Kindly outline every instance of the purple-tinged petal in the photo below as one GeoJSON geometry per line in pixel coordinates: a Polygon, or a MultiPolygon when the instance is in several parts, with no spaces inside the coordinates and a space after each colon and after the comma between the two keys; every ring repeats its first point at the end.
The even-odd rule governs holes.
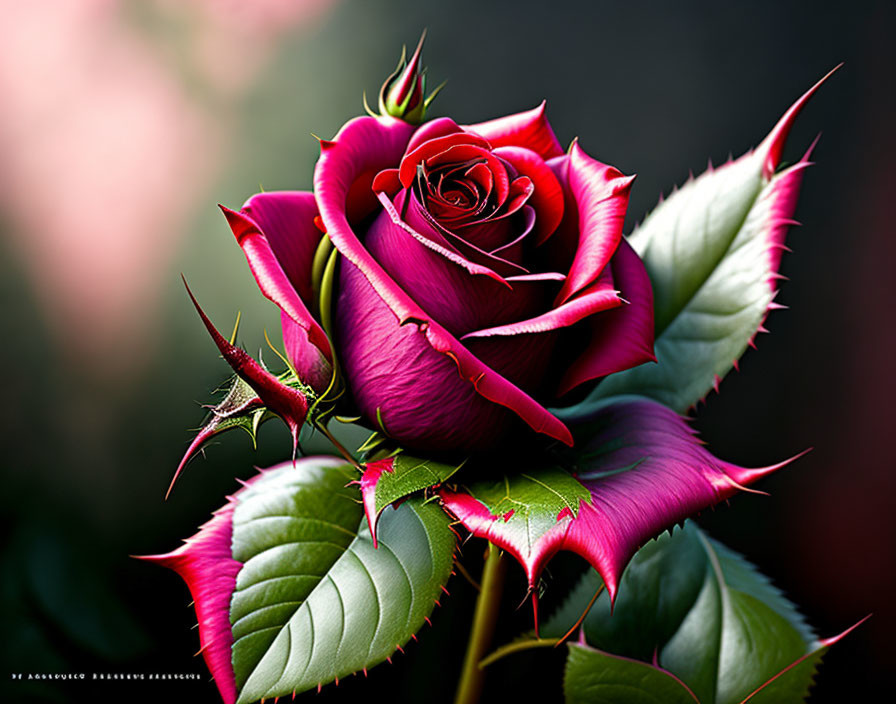
{"type": "Polygon", "coordinates": [[[187,585],[195,605],[199,629],[200,649],[225,704],[234,704],[237,698],[235,677],[231,659],[231,649],[233,638],[229,617],[231,596],[235,590],[237,575],[243,565],[232,558],[231,548],[232,530],[232,517],[235,505],[232,497],[226,506],[217,512],[211,520],[204,524],[196,535],[186,540],[184,545],[171,553],[137,557],[140,559],[167,567],[177,572],[187,585]]]}
{"type": "Polygon", "coordinates": [[[254,223],[264,239],[268,242],[273,253],[287,277],[306,306],[310,307],[312,303],[311,271],[314,254],[322,235],[313,220],[318,216],[318,209],[312,193],[295,191],[275,191],[256,194],[246,201],[240,212],[254,223]]]}
{"type": "Polygon", "coordinates": [[[494,150],[496,155],[507,161],[521,174],[529,177],[534,185],[534,191],[528,202],[536,211],[535,235],[536,244],[541,244],[552,235],[562,220],[564,208],[564,193],[557,178],[541,157],[533,151],[520,147],[502,147],[494,150]]]}
{"type": "Polygon", "coordinates": [[[503,515],[495,515],[489,507],[471,495],[442,489],[439,493],[446,507],[475,535],[486,538],[513,554],[522,564],[533,589],[546,562],[559,550],[569,550],[584,556],[600,574],[613,600],[623,569],[639,547],[665,529],[706,508],[728,498],[747,485],[791,462],[751,470],[717,459],[704,448],[684,419],[661,404],[644,399],[631,399],[604,406],[589,419],[590,440],[580,452],[576,478],[590,492],[590,501],[581,500],[576,516],[568,509],[559,512],[555,524],[541,535],[522,537],[503,515]]]}
{"type": "MultiPolygon", "coordinates": [[[[576,204],[578,240],[573,261],[566,281],[557,298],[557,305],[564,303],[595,280],[602,270],[606,267],[621,241],[623,224],[628,203],[630,188],[635,176],[624,176],[615,168],[594,160],[583,151],[576,141],[571,148],[566,169],[558,168],[554,170],[560,179],[568,178],[567,188],[572,195],[576,204]]],[[[566,218],[574,214],[567,210],[566,218]]]]}
{"type": "Polygon", "coordinates": [[[621,306],[624,302],[619,296],[619,291],[615,290],[612,284],[607,285],[597,282],[568,302],[541,315],[525,320],[475,331],[464,335],[461,339],[541,333],[571,326],[589,316],[621,306]]]}
{"type": "MultiPolygon", "coordinates": [[[[288,317],[296,329],[289,325],[284,325],[284,337],[289,338],[287,348],[297,373],[303,381],[320,392],[330,383],[332,356],[329,341],[322,328],[309,312],[281,265],[258,223],[246,214],[221,207],[245,256],[262,292],[267,298],[277,304],[288,317]]],[[[270,218],[273,211],[269,206],[264,211],[265,217],[270,218]]]]}
{"type": "Polygon", "coordinates": [[[545,116],[545,101],[534,109],[485,122],[464,126],[465,129],[480,135],[489,141],[493,148],[508,146],[523,147],[535,152],[544,159],[562,155],[564,151],[545,116]]]}
{"type": "Polygon", "coordinates": [[[558,396],[564,394],[582,383],[656,359],[653,348],[654,336],[653,301],[651,285],[643,263],[624,238],[620,243],[610,265],[615,285],[628,305],[594,317],[591,323],[591,337],[585,350],[567,369],[559,385],[558,396]]]}
{"type": "Polygon", "coordinates": [[[306,418],[309,405],[307,397],[300,390],[283,384],[243,350],[229,343],[217,330],[201,308],[189,288],[187,287],[188,294],[205,326],[221,354],[238,376],[242,379],[256,392],[263,403],[269,410],[281,417],[289,429],[293,439],[293,453],[296,451],[300,429],[306,418]]]}
{"type": "Polygon", "coordinates": [[[401,121],[378,118],[362,117],[348,122],[331,142],[322,142],[322,153],[315,170],[315,193],[325,227],[335,247],[343,255],[342,270],[354,267],[367,280],[395,317],[397,327],[414,321],[422,338],[433,349],[454,361],[461,376],[481,396],[496,404],[509,408],[535,430],[571,445],[572,438],[566,426],[530,396],[509,382],[473,356],[444,328],[428,316],[395,282],[365,249],[351,228],[344,211],[348,189],[364,171],[389,168],[399,161],[414,129],[401,121]]]}
{"type": "Polygon", "coordinates": [[[463,346],[443,327],[424,316],[410,319],[402,326],[380,295],[358,269],[344,265],[340,272],[340,297],[335,307],[335,325],[349,389],[360,411],[372,423],[381,424],[385,433],[411,447],[456,451],[493,447],[497,437],[508,430],[514,413],[537,432],[542,432],[569,444],[573,438],[534,399],[463,346]],[[357,343],[360,339],[368,341],[364,346],[357,343]]]}
{"type": "MultiPolygon", "coordinates": [[[[405,232],[427,248],[467,271],[471,275],[484,275],[504,285],[504,279],[487,267],[473,263],[463,257],[454,251],[436,242],[433,238],[424,236],[404,221],[396,208],[385,193],[379,193],[378,197],[385,211],[395,226],[400,228],[405,232]]],[[[404,191],[405,197],[409,191],[404,191]]],[[[400,199],[402,194],[398,194],[400,199]]]]}

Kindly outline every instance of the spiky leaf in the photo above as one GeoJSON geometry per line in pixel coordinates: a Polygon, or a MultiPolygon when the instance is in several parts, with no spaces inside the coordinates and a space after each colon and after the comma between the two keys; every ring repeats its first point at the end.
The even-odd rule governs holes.
{"type": "MultiPolygon", "coordinates": [[[[625,571],[613,613],[605,593],[599,597],[583,623],[582,634],[588,648],[571,647],[565,682],[568,702],[646,702],[653,686],[661,686],[669,701],[696,701],[706,704],[726,704],[747,701],[800,701],[807,695],[815,669],[826,649],[836,640],[818,641],[796,610],[767,579],[739,555],[708,538],[690,522],[672,536],[664,535],[640,550],[625,571]],[[624,683],[631,692],[621,697],[617,689],[624,683]]],[[[589,571],[572,593],[568,602],[542,626],[544,636],[560,636],[573,624],[602,582],[596,572],[589,571]]]]}
{"type": "MultiPolygon", "coordinates": [[[[644,364],[606,378],[583,404],[620,394],[640,394],[655,399],[676,410],[684,412],[704,397],[735,365],[762,326],[776,294],[779,264],[787,230],[792,225],[803,171],[809,164],[809,153],[792,166],[776,173],[787,134],[801,109],[825,78],[793,105],[758,148],[738,159],[688,182],[660,204],[628,240],[643,259],[653,287],[655,312],[655,352],[659,363],[644,364]]],[[[576,407],[560,412],[562,418],[572,418],[580,412],[576,407]]]]}
{"type": "Polygon", "coordinates": [[[411,456],[404,453],[400,453],[383,459],[366,463],[360,483],[365,510],[371,535],[375,546],[377,545],[376,527],[378,518],[386,507],[416,492],[437,486],[453,475],[460,467],[411,456]]]}
{"type": "Polygon", "coordinates": [[[186,579],[196,603],[204,654],[226,703],[247,703],[304,691],[378,664],[407,642],[430,614],[452,569],[455,539],[447,517],[437,505],[413,498],[381,515],[378,550],[373,547],[357,489],[351,481],[355,471],[337,459],[313,457],[265,470],[231,498],[229,503],[184,546],[171,554],[149,558],[175,569],[186,579]]]}
{"type": "Polygon", "coordinates": [[[611,598],[615,595],[622,570],[640,546],[666,528],[730,496],[748,484],[781,467],[784,463],[760,469],[748,469],[717,459],[704,448],[684,419],[659,403],[638,397],[623,397],[598,404],[580,430],[585,438],[571,456],[559,458],[575,476],[559,468],[522,467],[499,483],[472,483],[464,493],[443,488],[438,492],[447,508],[474,534],[486,538],[512,553],[524,565],[532,588],[549,558],[561,549],[575,551],[587,559],[603,576],[611,598]]]}

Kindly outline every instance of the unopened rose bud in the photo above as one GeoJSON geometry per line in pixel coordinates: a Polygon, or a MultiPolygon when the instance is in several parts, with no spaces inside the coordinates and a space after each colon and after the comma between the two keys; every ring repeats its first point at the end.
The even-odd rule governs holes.
{"type": "Polygon", "coordinates": [[[426,109],[439,90],[434,91],[430,97],[425,99],[425,77],[421,62],[422,48],[426,35],[425,30],[410,61],[406,57],[406,51],[402,50],[402,56],[396,69],[384,83],[380,91],[379,104],[380,113],[401,119],[411,124],[418,124],[423,121],[426,109]]]}

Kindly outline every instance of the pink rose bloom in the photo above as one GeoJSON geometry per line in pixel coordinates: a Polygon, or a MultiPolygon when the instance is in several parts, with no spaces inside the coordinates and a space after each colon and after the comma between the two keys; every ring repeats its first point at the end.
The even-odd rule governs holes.
{"type": "Polygon", "coordinates": [[[588,156],[576,142],[564,153],[541,107],[531,111],[464,127],[445,117],[416,126],[392,117],[359,117],[348,122],[332,141],[324,141],[314,176],[314,192],[271,192],[253,196],[239,212],[224,210],[264,293],[281,307],[286,350],[301,379],[319,391],[328,385],[335,354],[356,413],[406,447],[434,450],[482,451],[497,447],[511,432],[525,427],[571,445],[570,430],[546,408],[562,404],[562,395],[583,384],[653,359],[652,290],[642,262],[621,235],[632,178],[588,156]],[[331,310],[320,313],[320,259],[313,265],[322,238],[327,236],[339,254],[331,310]]]}

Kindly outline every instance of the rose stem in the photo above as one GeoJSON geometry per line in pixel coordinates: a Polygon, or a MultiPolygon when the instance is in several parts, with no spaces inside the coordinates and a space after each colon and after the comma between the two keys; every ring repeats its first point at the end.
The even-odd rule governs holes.
{"type": "Polygon", "coordinates": [[[506,562],[502,557],[500,549],[489,542],[487,557],[483,569],[480,592],[476,604],[470,637],[467,648],[462,672],[455,699],[455,704],[473,704],[478,701],[484,682],[485,671],[480,667],[480,662],[490,646],[498,614],[506,569],[506,562]]]}
{"type": "Polygon", "coordinates": [[[350,464],[360,471],[364,471],[355,458],[349,452],[335,437],[329,430],[324,423],[317,423],[316,426],[328,439],[350,464]]]}

